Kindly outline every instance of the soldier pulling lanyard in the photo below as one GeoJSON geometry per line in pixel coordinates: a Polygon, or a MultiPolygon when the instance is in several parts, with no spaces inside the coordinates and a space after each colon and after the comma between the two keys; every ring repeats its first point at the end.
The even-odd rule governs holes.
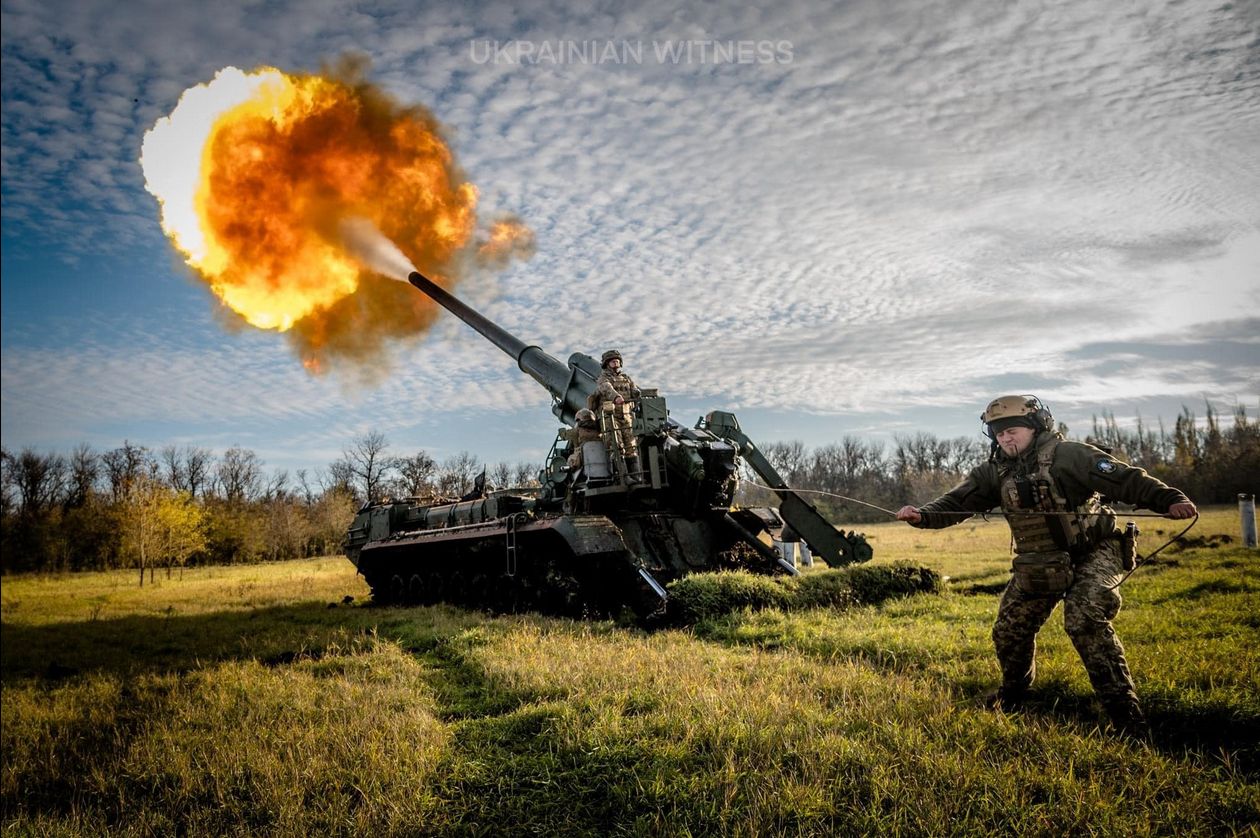
{"type": "MultiPolygon", "coordinates": [[[[1197,512],[1186,527],[1155,550],[1144,557],[1139,556],[1135,562],[1134,567],[1126,572],[1119,581],[1106,589],[1112,591],[1121,585],[1138,569],[1176,541],[1180,539],[1193,528],[1199,519],[1197,512]]],[[[881,511],[896,518],[897,513],[884,507],[854,498],[827,491],[780,487],[799,494],[818,494],[848,501],[881,511]]],[[[959,512],[937,511],[933,515],[956,517],[971,517],[978,514],[986,521],[989,512],[959,512]]],[[[1003,514],[1019,515],[1074,516],[1080,514],[1075,512],[1011,512],[1003,514]]],[[[1134,518],[1166,518],[1166,515],[1158,513],[1140,513],[1136,512],[1116,517],[1134,518]]],[[[748,479],[749,484],[771,491],[777,491],[773,488],[748,479]]]]}

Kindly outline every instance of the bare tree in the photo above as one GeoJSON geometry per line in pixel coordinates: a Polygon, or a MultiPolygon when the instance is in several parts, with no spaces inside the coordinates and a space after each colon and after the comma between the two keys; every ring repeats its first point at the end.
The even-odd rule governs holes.
{"type": "Polygon", "coordinates": [[[535,487],[539,485],[538,479],[538,475],[541,469],[540,464],[525,462],[524,461],[515,463],[514,470],[514,478],[511,485],[515,487],[535,487]]]}
{"type": "Polygon", "coordinates": [[[433,492],[433,480],[437,465],[435,460],[426,452],[422,450],[409,457],[403,457],[398,460],[398,467],[401,477],[401,490],[403,495],[410,497],[420,497],[433,492]]]}
{"type": "Polygon", "coordinates": [[[37,516],[61,501],[66,489],[68,472],[65,458],[58,454],[40,454],[31,448],[25,448],[12,462],[12,480],[17,492],[20,513],[26,516],[37,516]]]}
{"type": "MultiPolygon", "coordinates": [[[[877,502],[888,499],[884,495],[898,492],[888,474],[890,466],[881,444],[867,442],[856,436],[845,436],[839,443],[826,445],[812,451],[799,442],[779,442],[762,445],[762,451],[790,486],[830,493],[812,499],[823,513],[833,518],[855,520],[870,514],[856,508],[847,498],[861,498],[877,502]]],[[[756,504],[775,502],[771,493],[756,486],[762,480],[745,461],[744,472],[746,480],[739,488],[741,502],[756,504]]]]}
{"type": "Polygon", "coordinates": [[[199,492],[203,492],[210,477],[210,467],[213,457],[209,450],[198,446],[188,445],[181,449],[174,445],[167,445],[162,450],[160,456],[167,484],[177,491],[188,493],[190,497],[195,498],[199,492]]]}
{"type": "Polygon", "coordinates": [[[200,494],[204,494],[210,484],[213,461],[212,451],[202,447],[189,445],[184,448],[184,474],[189,495],[195,499],[200,494]]]}
{"type": "Polygon", "coordinates": [[[481,470],[480,462],[476,456],[466,451],[461,451],[443,461],[436,474],[436,487],[439,494],[450,497],[463,495],[470,491],[474,480],[481,470]]]}
{"type": "Polygon", "coordinates": [[[389,444],[384,435],[378,431],[372,431],[355,438],[343,452],[343,457],[329,468],[338,476],[346,478],[346,482],[365,500],[376,500],[383,496],[390,472],[396,468],[396,460],[388,455],[389,444]]]}
{"type": "Polygon", "coordinates": [[[298,488],[298,492],[304,504],[309,507],[316,501],[317,494],[308,474],[308,470],[304,468],[294,470],[298,488]]]}
{"type": "Polygon", "coordinates": [[[513,482],[515,471],[512,465],[505,461],[500,461],[488,470],[488,482],[497,488],[505,488],[515,485],[513,482]]]}
{"type": "Polygon", "coordinates": [[[225,499],[233,503],[239,503],[257,498],[260,493],[262,480],[261,474],[262,462],[254,451],[233,446],[225,452],[216,469],[216,480],[225,499]]]}
{"type": "Polygon", "coordinates": [[[16,464],[16,458],[6,448],[0,447],[0,513],[6,518],[17,505],[16,464]]]}
{"type": "Polygon", "coordinates": [[[160,460],[163,466],[167,485],[179,492],[187,491],[187,481],[185,465],[178,447],[174,445],[167,445],[160,451],[160,460]]]}
{"type": "Polygon", "coordinates": [[[945,470],[945,464],[949,460],[951,444],[949,440],[941,439],[930,433],[920,432],[909,436],[895,435],[896,448],[894,454],[895,467],[899,475],[918,474],[929,472],[937,473],[945,470]]]}
{"type": "Polygon", "coordinates": [[[267,482],[263,490],[263,496],[267,501],[285,499],[289,496],[288,486],[289,476],[288,470],[276,468],[273,472],[272,476],[267,482]]]}
{"type": "Polygon", "coordinates": [[[125,440],[123,446],[104,453],[100,458],[109,483],[112,500],[116,503],[120,502],[130,489],[135,480],[142,476],[148,477],[155,473],[157,465],[146,447],[133,445],[125,440]]]}
{"type": "Polygon", "coordinates": [[[283,492],[273,494],[269,492],[268,497],[263,506],[265,521],[263,534],[265,549],[272,560],[301,557],[305,555],[308,543],[312,540],[315,530],[314,524],[306,511],[295,498],[283,492]]]}
{"type": "Polygon", "coordinates": [[[807,460],[807,451],[801,441],[795,440],[787,442],[776,442],[762,447],[762,453],[768,459],[788,485],[792,486],[799,485],[804,476],[807,460]]]}
{"type": "Polygon", "coordinates": [[[985,460],[988,455],[988,444],[979,439],[962,436],[950,440],[950,449],[944,467],[947,472],[960,476],[985,460]]]}
{"type": "Polygon", "coordinates": [[[69,462],[69,480],[66,505],[69,509],[83,506],[95,490],[102,466],[99,458],[87,443],[81,443],[72,451],[69,462]]]}
{"type": "Polygon", "coordinates": [[[353,499],[354,495],[350,482],[348,470],[338,468],[338,464],[343,462],[339,460],[324,468],[316,469],[313,475],[299,476],[303,491],[309,499],[308,503],[313,504],[318,503],[321,497],[331,492],[339,492],[353,499]]]}
{"type": "Polygon", "coordinates": [[[324,492],[340,489],[361,501],[364,500],[356,494],[354,486],[354,476],[347,460],[339,459],[329,464],[327,471],[321,475],[320,484],[324,492]]]}

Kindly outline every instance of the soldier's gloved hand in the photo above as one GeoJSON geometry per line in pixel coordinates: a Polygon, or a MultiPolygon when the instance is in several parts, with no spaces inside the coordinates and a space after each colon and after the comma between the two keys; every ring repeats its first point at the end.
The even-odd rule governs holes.
{"type": "Polygon", "coordinates": [[[913,524],[921,523],[922,516],[919,510],[915,507],[907,505],[902,507],[896,514],[896,520],[903,521],[913,524]]]}
{"type": "Polygon", "coordinates": [[[1175,503],[1165,512],[1166,516],[1172,519],[1185,519],[1193,517],[1198,514],[1195,504],[1191,502],[1175,503]]]}
{"type": "Polygon", "coordinates": [[[624,398],[618,395],[614,400],[614,404],[618,405],[622,405],[624,402],[624,398]]]}

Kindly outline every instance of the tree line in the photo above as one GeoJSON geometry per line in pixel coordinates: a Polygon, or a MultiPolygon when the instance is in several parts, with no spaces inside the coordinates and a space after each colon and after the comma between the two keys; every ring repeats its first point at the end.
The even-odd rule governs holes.
{"type": "Polygon", "coordinates": [[[1240,493],[1255,494],[1260,484],[1260,422],[1249,420],[1242,405],[1234,407],[1231,425],[1227,427],[1211,404],[1207,403],[1202,425],[1191,410],[1184,406],[1169,432],[1161,418],[1153,427],[1139,417],[1133,429],[1119,427],[1113,414],[1107,413],[1095,418],[1088,440],[1114,451],[1168,483],[1179,488],[1198,504],[1235,503],[1240,493]]]}
{"type": "Polygon", "coordinates": [[[168,446],[156,451],[125,441],[121,446],[101,453],[82,443],[68,454],[39,452],[29,448],[16,452],[0,450],[0,570],[4,573],[36,571],[50,572],[138,568],[140,581],[161,569],[168,575],[189,564],[227,564],[288,559],[337,553],[355,511],[368,498],[401,497],[452,498],[467,493],[484,469],[489,483],[500,486],[536,485],[537,466],[527,463],[482,465],[476,456],[462,451],[440,462],[423,450],[410,455],[394,456],[384,435],[371,431],[355,438],[332,463],[321,469],[266,470],[264,461],[252,450],[235,446],[219,454],[199,445],[168,446]]]}
{"type": "MultiPolygon", "coordinates": [[[[199,445],[169,446],[156,451],[129,443],[101,453],[81,444],[68,454],[0,451],[0,572],[138,569],[142,576],[194,564],[224,564],[297,558],[336,553],[355,510],[368,499],[411,497],[438,501],[466,495],[482,472],[493,487],[535,486],[539,465],[527,462],[484,464],[464,450],[439,462],[425,451],[394,456],[384,435],[374,431],[356,437],[330,465],[313,471],[265,470],[263,460],[252,450],[234,446],[218,455],[199,445]]],[[[953,486],[968,470],[989,456],[989,442],[979,437],[942,438],[922,432],[895,436],[891,445],[847,435],[836,443],[810,449],[798,441],[774,442],[760,448],[789,486],[826,493],[807,496],[826,516],[839,525],[888,520],[887,513],[834,496],[841,495],[888,509],[926,501],[953,486]]],[[[1096,417],[1084,439],[1182,489],[1199,504],[1234,502],[1239,492],[1255,492],[1260,468],[1260,425],[1237,406],[1228,427],[1209,403],[1202,423],[1185,407],[1169,431],[1161,420],[1153,427],[1139,419],[1134,428],[1121,428],[1111,413],[1096,417]]],[[[749,505],[772,505],[774,495],[757,487],[760,479],[746,468],[737,501],[749,505]]]]}

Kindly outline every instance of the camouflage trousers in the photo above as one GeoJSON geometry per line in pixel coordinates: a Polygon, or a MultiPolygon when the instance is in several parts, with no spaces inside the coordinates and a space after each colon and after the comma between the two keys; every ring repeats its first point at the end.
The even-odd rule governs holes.
{"type": "MultiPolygon", "coordinates": [[[[1094,690],[1109,711],[1137,706],[1137,696],[1121,643],[1111,622],[1120,609],[1122,600],[1118,589],[1112,588],[1123,575],[1119,539],[1106,539],[1075,566],[1072,583],[1062,598],[1064,605],[1064,626],[1085,667],[1094,690]]],[[[1058,604],[1060,597],[1027,594],[1013,577],[1002,597],[992,634],[1003,677],[1003,689],[1019,693],[1030,686],[1034,681],[1036,636],[1058,604]]]]}
{"type": "Polygon", "coordinates": [[[603,428],[610,447],[615,443],[622,456],[627,458],[637,456],[637,441],[632,431],[633,423],[631,402],[627,401],[620,405],[610,402],[605,402],[602,407],[604,414],[603,428]]]}

